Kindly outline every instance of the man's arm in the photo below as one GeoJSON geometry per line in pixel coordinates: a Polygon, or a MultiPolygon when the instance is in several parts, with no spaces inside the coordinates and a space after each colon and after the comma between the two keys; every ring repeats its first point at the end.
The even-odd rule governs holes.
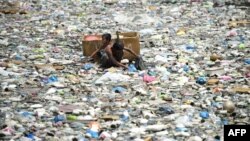
{"type": "Polygon", "coordinates": [[[140,57],[132,50],[128,48],[124,48],[124,50],[129,52],[138,58],[140,57]]]}
{"type": "Polygon", "coordinates": [[[106,49],[108,50],[104,50],[106,51],[108,56],[112,63],[116,65],[116,66],[123,67],[127,69],[128,67],[117,61],[113,56],[111,49],[106,49]]]}

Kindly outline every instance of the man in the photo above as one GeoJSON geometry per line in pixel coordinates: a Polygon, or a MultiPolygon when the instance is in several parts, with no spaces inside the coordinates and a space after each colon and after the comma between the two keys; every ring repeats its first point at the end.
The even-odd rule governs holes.
{"type": "Polygon", "coordinates": [[[89,57],[93,58],[96,54],[100,58],[101,66],[101,67],[108,68],[113,66],[126,68],[127,69],[128,67],[120,62],[122,59],[124,54],[124,50],[129,52],[137,57],[138,57],[131,49],[125,48],[124,49],[124,45],[119,43],[119,42],[112,43],[111,40],[111,34],[107,33],[106,33],[102,35],[102,46],[97,50],[89,57]]]}

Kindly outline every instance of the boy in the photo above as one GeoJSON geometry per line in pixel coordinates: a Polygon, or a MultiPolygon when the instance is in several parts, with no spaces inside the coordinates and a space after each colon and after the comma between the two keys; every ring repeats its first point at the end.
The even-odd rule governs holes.
{"type": "Polygon", "coordinates": [[[90,56],[92,58],[97,54],[101,61],[101,67],[108,68],[113,66],[126,68],[127,69],[128,67],[120,62],[122,59],[124,54],[124,50],[129,52],[137,57],[140,57],[134,53],[131,49],[125,48],[124,49],[124,45],[117,42],[113,43],[111,41],[111,34],[107,33],[106,33],[102,35],[102,46],[97,50],[90,56]]]}

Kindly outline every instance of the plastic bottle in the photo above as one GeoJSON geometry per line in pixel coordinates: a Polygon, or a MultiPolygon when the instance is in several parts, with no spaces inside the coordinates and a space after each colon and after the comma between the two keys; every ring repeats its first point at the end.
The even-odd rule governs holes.
{"type": "Polygon", "coordinates": [[[54,117],[54,122],[56,123],[61,121],[65,121],[66,119],[64,115],[58,115],[54,117]]]}
{"type": "Polygon", "coordinates": [[[131,72],[136,72],[137,70],[135,66],[133,65],[135,64],[130,64],[128,67],[128,71],[131,72]]]}
{"type": "Polygon", "coordinates": [[[129,119],[129,114],[127,110],[125,110],[121,116],[121,120],[125,122],[127,122],[129,119]]]}

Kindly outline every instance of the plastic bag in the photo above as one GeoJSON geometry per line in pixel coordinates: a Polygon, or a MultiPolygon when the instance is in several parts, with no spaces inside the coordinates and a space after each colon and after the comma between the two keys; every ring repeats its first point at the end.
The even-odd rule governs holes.
{"type": "Polygon", "coordinates": [[[146,66],[142,58],[143,57],[138,57],[135,62],[135,66],[137,70],[145,70],[146,68],[146,66]]]}

